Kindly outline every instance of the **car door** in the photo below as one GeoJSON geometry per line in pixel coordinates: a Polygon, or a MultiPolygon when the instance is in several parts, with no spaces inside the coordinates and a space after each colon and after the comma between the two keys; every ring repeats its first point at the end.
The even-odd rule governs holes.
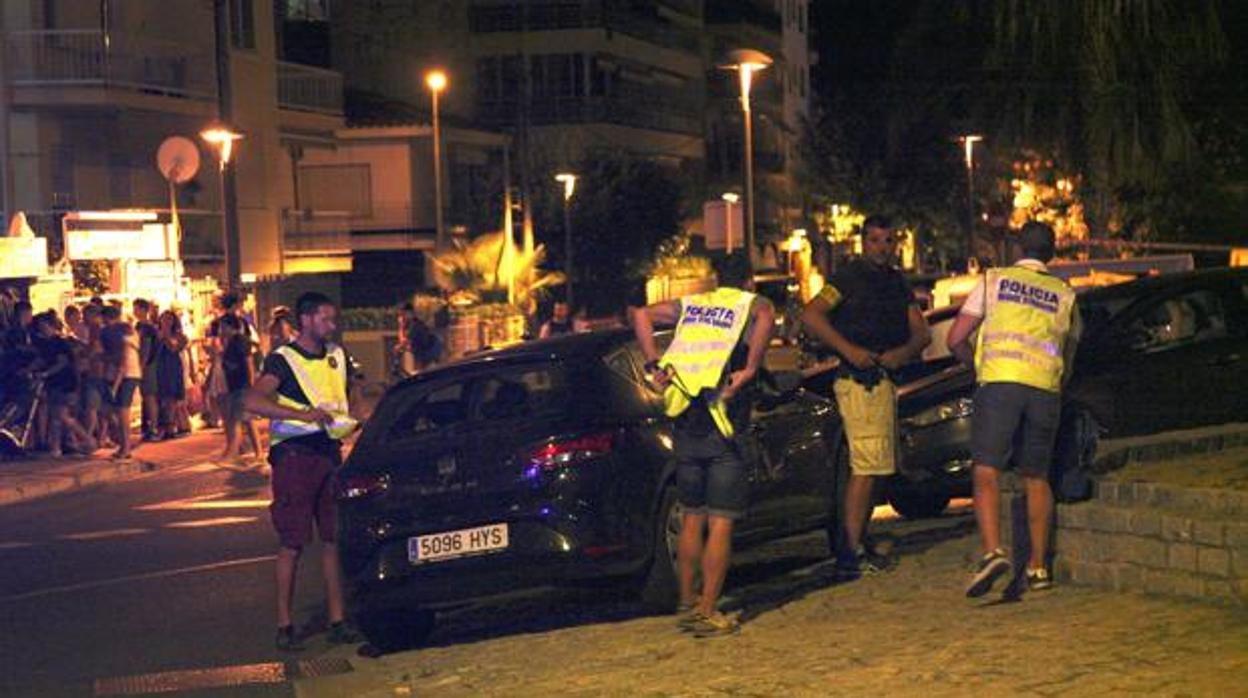
{"type": "Polygon", "coordinates": [[[1109,383],[1113,389],[1114,410],[1118,417],[1114,436],[1144,434],[1227,421],[1240,391],[1226,389],[1243,340],[1233,334],[1225,296],[1216,286],[1198,286],[1182,289],[1147,301],[1129,315],[1110,339],[1125,351],[1111,358],[1112,363],[1104,363],[1117,377],[1109,383]]]}

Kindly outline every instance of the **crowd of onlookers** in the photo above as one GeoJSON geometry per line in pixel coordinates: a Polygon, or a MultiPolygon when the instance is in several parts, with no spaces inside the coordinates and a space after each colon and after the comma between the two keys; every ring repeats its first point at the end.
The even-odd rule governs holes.
{"type": "Polygon", "coordinates": [[[0,297],[0,428],[24,451],[44,450],[54,458],[69,454],[89,455],[108,448],[115,459],[130,458],[138,443],[183,438],[196,426],[225,427],[224,459],[241,458],[240,431],[246,435],[251,454],[262,454],[259,428],[242,411],[242,395],[254,380],[262,346],[276,346],[292,339],[296,331],[288,309],[275,309],[265,338],[260,337],[252,320],[244,314],[237,296],[223,293],[211,320],[194,333],[188,333],[187,315],[174,308],[162,308],[147,299],[135,299],[129,304],[97,298],[62,309],[36,312],[29,302],[0,297]]]}

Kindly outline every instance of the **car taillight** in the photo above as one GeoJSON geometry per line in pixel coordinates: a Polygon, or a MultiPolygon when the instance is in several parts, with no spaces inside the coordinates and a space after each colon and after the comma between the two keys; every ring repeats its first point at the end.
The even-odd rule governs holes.
{"type": "Polygon", "coordinates": [[[612,450],[614,438],[613,432],[602,432],[571,438],[554,440],[532,449],[524,455],[524,462],[526,475],[534,476],[541,471],[557,469],[571,466],[581,461],[609,454],[612,450]]]}
{"type": "Polygon", "coordinates": [[[380,474],[349,474],[338,477],[337,486],[337,499],[358,499],[376,496],[389,488],[390,480],[388,475],[380,474]]]}

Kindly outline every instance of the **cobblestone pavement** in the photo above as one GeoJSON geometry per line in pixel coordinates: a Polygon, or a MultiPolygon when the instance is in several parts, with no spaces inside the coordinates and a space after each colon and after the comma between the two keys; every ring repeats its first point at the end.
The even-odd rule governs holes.
{"type": "Polygon", "coordinates": [[[450,617],[431,640],[432,647],[371,659],[352,657],[355,673],[296,684],[302,696],[642,695],[646,696],[1003,695],[1038,696],[1096,695],[1241,696],[1248,681],[1248,610],[1063,586],[1013,603],[996,597],[970,602],[961,595],[975,542],[971,519],[963,514],[923,524],[895,525],[900,565],[890,574],[837,585],[826,579],[822,536],[811,535],[774,544],[743,557],[730,574],[728,607],[741,613],[745,626],[737,637],[698,640],[677,633],[669,617],[641,617],[626,600],[603,599],[601,592],[568,599],[512,603],[450,617]]]}

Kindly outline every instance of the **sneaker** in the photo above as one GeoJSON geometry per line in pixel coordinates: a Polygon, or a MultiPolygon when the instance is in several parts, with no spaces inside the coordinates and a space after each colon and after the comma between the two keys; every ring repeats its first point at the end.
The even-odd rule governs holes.
{"type": "Polygon", "coordinates": [[[739,632],[741,623],[734,617],[717,612],[709,616],[700,615],[690,628],[695,638],[706,638],[733,635],[739,632]]]}
{"type": "Polygon", "coordinates": [[[677,618],[676,623],[677,628],[682,632],[692,632],[698,621],[705,617],[697,609],[697,601],[689,603],[682,603],[678,605],[676,613],[677,618]]]}
{"type": "Polygon", "coordinates": [[[1026,571],[1026,580],[1029,591],[1043,591],[1053,589],[1053,580],[1048,570],[1044,568],[1035,569],[1029,568],[1026,571]]]}
{"type": "Polygon", "coordinates": [[[996,581],[1012,569],[1012,565],[1009,559],[1002,550],[998,548],[983,556],[974,568],[972,578],[965,591],[967,598],[976,598],[982,596],[991,590],[996,581]]]}
{"type": "Polygon", "coordinates": [[[363,641],[362,636],[346,621],[332,622],[327,637],[327,641],[331,644],[339,645],[342,644],[355,644],[363,641]]]}
{"type": "Polygon", "coordinates": [[[893,566],[892,561],[887,557],[871,553],[861,547],[856,553],[850,556],[838,556],[835,564],[834,573],[838,579],[851,580],[866,576],[880,574],[891,570],[893,566]]]}
{"type": "Polygon", "coordinates": [[[275,645],[278,650],[286,652],[297,652],[302,651],[306,648],[302,643],[300,638],[296,635],[294,625],[278,627],[275,641],[275,645]]]}

